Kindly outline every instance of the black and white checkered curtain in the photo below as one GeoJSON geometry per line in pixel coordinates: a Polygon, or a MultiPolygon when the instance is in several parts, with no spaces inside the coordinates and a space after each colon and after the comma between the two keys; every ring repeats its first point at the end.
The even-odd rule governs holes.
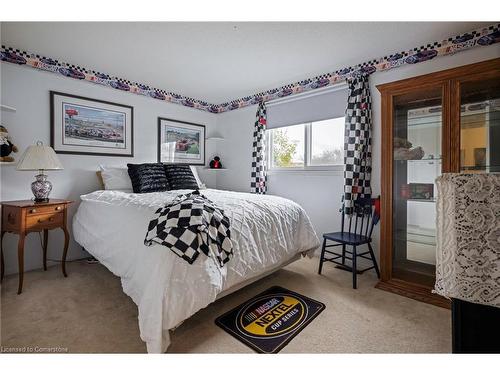
{"type": "Polygon", "coordinates": [[[265,138],[266,120],[267,120],[265,103],[261,103],[257,109],[253,138],[252,166],[251,179],[251,193],[262,194],[266,194],[266,184],[267,180],[266,161],[265,138]]]}
{"type": "Polygon", "coordinates": [[[350,78],[347,82],[349,87],[348,94],[348,102],[345,117],[344,172],[344,205],[346,214],[352,214],[355,200],[359,198],[367,198],[371,196],[371,188],[370,184],[371,170],[371,128],[372,124],[371,115],[371,99],[369,85],[368,75],[360,75],[350,78]]]}

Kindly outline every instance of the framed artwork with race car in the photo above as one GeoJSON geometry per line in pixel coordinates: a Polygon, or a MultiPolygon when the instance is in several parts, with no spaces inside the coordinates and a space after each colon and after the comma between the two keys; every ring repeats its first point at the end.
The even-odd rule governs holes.
{"type": "Polygon", "coordinates": [[[126,105],[99,100],[57,92],[50,91],[51,119],[51,145],[56,153],[77,154],[88,154],[92,155],[133,157],[133,107],[126,105]]]}
{"type": "Polygon", "coordinates": [[[170,164],[199,165],[205,165],[205,127],[204,125],[169,119],[165,118],[158,118],[158,162],[170,164]]]}

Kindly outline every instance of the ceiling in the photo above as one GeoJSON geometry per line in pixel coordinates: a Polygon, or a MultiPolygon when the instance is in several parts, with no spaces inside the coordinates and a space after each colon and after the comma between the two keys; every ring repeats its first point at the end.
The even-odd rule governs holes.
{"type": "Polygon", "coordinates": [[[402,23],[386,22],[330,22],[326,23],[282,22],[193,23],[189,22],[105,22],[101,23],[89,22],[1,22],[1,37],[2,45],[32,52],[76,65],[211,103],[218,104],[376,58],[454,36],[490,24],[482,22],[406,22],[402,23]]]}

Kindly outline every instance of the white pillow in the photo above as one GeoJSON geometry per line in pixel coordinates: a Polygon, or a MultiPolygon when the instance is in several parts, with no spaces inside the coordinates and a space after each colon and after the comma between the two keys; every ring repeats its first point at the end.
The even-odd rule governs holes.
{"type": "Polygon", "coordinates": [[[100,165],[101,173],[105,189],[106,190],[117,190],[127,192],[132,192],[133,190],[132,184],[128,172],[128,168],[118,167],[111,167],[100,165]]]}
{"type": "Polygon", "coordinates": [[[200,190],[201,189],[206,189],[206,188],[205,184],[202,183],[200,178],[199,177],[196,167],[191,165],[190,168],[196,180],[197,184],[200,190]]]}

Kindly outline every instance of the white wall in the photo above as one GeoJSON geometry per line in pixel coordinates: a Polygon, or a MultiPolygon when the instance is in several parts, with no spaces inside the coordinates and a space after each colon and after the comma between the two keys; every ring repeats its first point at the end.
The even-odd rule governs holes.
{"type": "MultiPolygon", "coordinates": [[[[49,179],[55,184],[51,196],[76,200],[70,211],[70,222],[78,205],[79,195],[98,189],[95,172],[99,164],[124,165],[128,162],[156,161],[156,137],[158,116],[206,124],[208,134],[215,131],[226,137],[225,141],[208,141],[206,156],[208,162],[216,152],[220,155],[227,171],[199,171],[207,186],[249,192],[253,126],[256,107],[250,107],[216,115],[123,92],[85,82],[77,81],[52,74],[10,64],[2,63],[0,67],[1,89],[0,103],[18,108],[16,113],[1,112],[1,121],[8,129],[14,142],[22,150],[14,156],[18,159],[27,146],[39,139],[48,145],[50,141],[49,106],[49,91],[53,90],[130,105],[134,107],[134,158],[103,157],[82,155],[59,155],[65,170],[49,172],[49,179]]],[[[340,224],[338,210],[343,187],[342,173],[309,172],[295,173],[273,173],[269,177],[269,193],[283,196],[294,200],[303,206],[310,216],[318,234],[337,229],[340,224]]],[[[500,56],[500,46],[494,45],[489,47],[482,47],[412,66],[407,66],[390,71],[373,74],[371,78],[374,123],[373,140],[373,194],[380,193],[380,96],[374,85],[489,59],[500,56]]],[[[2,165],[0,174],[1,180],[1,200],[25,199],[31,196],[30,186],[34,173],[16,171],[15,167],[2,165]]],[[[27,237],[25,252],[25,269],[41,268],[42,263],[42,252],[36,233],[27,237]]],[[[17,272],[17,235],[5,234],[4,247],[7,274],[17,272]]],[[[63,240],[58,230],[50,233],[48,258],[60,258],[63,240]]],[[[68,259],[80,258],[86,255],[76,243],[71,241],[68,259]]],[[[375,244],[378,251],[378,230],[375,234],[375,244]]]]}
{"type": "MultiPolygon", "coordinates": [[[[1,111],[1,123],[6,126],[14,142],[21,151],[14,155],[17,160],[28,145],[40,140],[50,145],[49,91],[52,90],[134,106],[134,157],[130,158],[77,155],[58,155],[65,169],[61,171],[48,171],[49,179],[53,184],[51,197],[71,199],[75,201],[70,210],[69,220],[70,232],[72,217],[79,203],[79,196],[99,189],[95,173],[99,164],[124,166],[130,162],[155,162],[157,158],[157,120],[158,116],[204,124],[208,135],[214,131],[216,115],[120,91],[86,82],[78,81],[59,76],[53,74],[11,64],[0,63],[1,91],[0,103],[17,108],[15,113],[1,111]]],[[[13,165],[1,165],[1,200],[31,199],[32,194],[30,188],[35,172],[25,171],[17,171],[13,165]]],[[[27,237],[25,247],[25,270],[42,267],[42,252],[37,233],[32,233],[27,237]]],[[[6,266],[6,273],[17,273],[17,235],[6,234],[4,238],[4,251],[6,266]]],[[[63,238],[61,230],[50,231],[48,258],[60,259],[62,252],[63,238]]],[[[73,259],[87,256],[75,241],[71,241],[67,259],[73,259]]],[[[200,176],[208,186],[216,187],[215,173],[199,168],[200,176]]],[[[207,141],[206,159],[210,160],[215,151],[216,144],[207,141]]]]}
{"type": "MultiPolygon", "coordinates": [[[[292,172],[271,172],[268,178],[268,188],[269,194],[279,195],[293,200],[302,205],[309,215],[318,234],[336,230],[340,227],[340,216],[338,211],[343,189],[343,177],[341,172],[292,172]]],[[[249,191],[253,134],[256,106],[217,115],[217,129],[227,140],[220,143],[217,150],[228,169],[225,173],[220,172],[217,179],[217,188],[244,191],[249,191]]],[[[381,166],[380,162],[381,152],[381,99],[376,85],[490,59],[500,57],[500,45],[478,48],[414,65],[408,65],[388,71],[374,73],[370,79],[373,108],[373,162],[372,185],[374,195],[380,194],[380,188],[381,166]]],[[[374,247],[378,257],[379,233],[378,226],[374,233],[374,247]]]]}

